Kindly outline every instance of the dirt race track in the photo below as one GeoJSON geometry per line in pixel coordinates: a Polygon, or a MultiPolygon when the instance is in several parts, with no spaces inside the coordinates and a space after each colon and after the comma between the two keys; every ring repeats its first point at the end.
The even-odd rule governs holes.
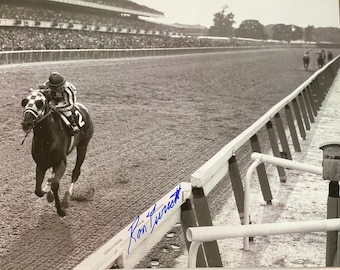
{"type": "MultiPolygon", "coordinates": [[[[44,63],[0,67],[1,76],[0,115],[1,120],[0,169],[1,173],[0,182],[0,269],[70,269],[132,221],[179,182],[190,181],[190,175],[224,146],[280,100],[291,92],[311,75],[316,69],[316,56],[311,59],[312,66],[309,72],[303,70],[302,61],[303,49],[275,50],[265,51],[252,50],[241,52],[172,56],[91,61],[44,63]],[[88,107],[95,125],[95,133],[90,145],[80,178],[75,187],[75,195],[83,200],[72,201],[65,218],[59,218],[53,204],[49,204],[45,199],[34,196],[34,181],[35,165],[30,154],[32,133],[21,146],[24,135],[20,125],[22,117],[21,100],[31,87],[46,79],[51,71],[61,71],[78,89],[78,100],[88,107]]],[[[69,158],[67,171],[61,183],[61,196],[65,192],[75,160],[73,152],[69,158]]],[[[169,250],[163,257],[158,257],[162,267],[172,267],[173,252],[169,250]]],[[[147,258],[140,266],[148,268],[151,258],[147,258]]],[[[162,245],[163,251],[170,240],[162,245]]]]}

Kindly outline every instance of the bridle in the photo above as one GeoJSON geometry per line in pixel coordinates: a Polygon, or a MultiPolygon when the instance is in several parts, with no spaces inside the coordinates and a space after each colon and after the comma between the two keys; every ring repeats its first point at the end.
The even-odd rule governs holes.
{"type": "Polygon", "coordinates": [[[26,133],[24,138],[21,144],[22,145],[29,134],[36,126],[36,125],[44,120],[51,114],[53,110],[51,108],[46,114],[46,111],[47,105],[44,110],[43,115],[44,116],[40,117],[39,116],[34,110],[30,109],[26,109],[23,114],[30,113],[36,118],[32,121],[32,126],[27,133],[26,133]]]}

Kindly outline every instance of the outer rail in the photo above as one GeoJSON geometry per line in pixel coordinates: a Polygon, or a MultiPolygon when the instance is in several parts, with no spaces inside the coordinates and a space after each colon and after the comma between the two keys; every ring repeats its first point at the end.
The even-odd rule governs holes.
{"type": "Polygon", "coordinates": [[[201,243],[210,241],[221,240],[229,238],[262,236],[298,233],[305,233],[327,231],[336,231],[340,230],[340,219],[328,219],[324,220],[278,223],[246,225],[228,226],[211,226],[193,227],[188,229],[186,235],[187,239],[192,242],[189,251],[188,268],[195,268],[198,248],[199,248],[201,243]]]}
{"type": "MultiPolygon", "coordinates": [[[[224,176],[228,170],[228,161],[238,149],[249,141],[252,136],[253,136],[270,121],[274,119],[275,115],[283,109],[290,103],[299,96],[303,90],[313,82],[331,63],[328,63],[324,68],[317,71],[289,95],[280,101],[249,127],[238,136],[226,145],[209,160],[191,175],[191,182],[193,186],[199,188],[203,187],[206,196],[224,176]]],[[[338,55],[337,59],[340,58],[338,55]]]]}
{"type": "MultiPolygon", "coordinates": [[[[83,261],[74,269],[101,269],[115,266],[126,268],[133,268],[138,262],[165,234],[175,223],[181,221],[183,230],[193,233],[187,238],[193,241],[189,250],[190,258],[194,257],[195,263],[190,263],[191,266],[196,266],[196,258],[197,250],[200,255],[197,262],[200,267],[217,267],[222,266],[220,255],[216,241],[204,242],[204,249],[200,249],[201,237],[196,242],[194,233],[198,232],[203,235],[204,231],[209,233],[217,228],[212,224],[206,196],[231,169],[235,179],[231,183],[237,185],[237,189],[233,188],[240,217],[244,217],[243,187],[239,178],[237,164],[232,160],[237,150],[250,140],[254,152],[262,152],[255,149],[260,148],[256,137],[258,131],[263,127],[267,127],[273,152],[276,156],[280,155],[276,138],[269,133],[275,133],[270,122],[274,119],[276,126],[282,128],[278,131],[283,150],[289,151],[287,140],[280,118],[279,113],[283,109],[290,112],[289,103],[292,103],[299,126],[301,137],[305,139],[302,119],[299,111],[298,102],[302,111],[307,109],[311,123],[316,114],[339,68],[340,55],[324,67],[316,72],[287,97],[278,103],[252,125],[218,152],[191,176],[191,183],[181,183],[184,192],[181,195],[181,203],[176,204],[176,208],[172,209],[160,220],[157,233],[149,234],[145,233],[148,227],[143,227],[151,220],[145,219],[153,209],[152,207],[139,217],[144,217],[137,224],[142,226],[137,228],[138,237],[131,237],[131,228],[134,228],[136,220],[83,261]],[[135,245],[129,246],[131,241],[135,245]],[[192,200],[194,206],[190,205],[192,200]]],[[[336,224],[326,221],[320,223],[312,221],[302,224],[298,223],[292,226],[308,227],[308,230],[326,230],[340,227],[339,221],[335,220],[336,224]]],[[[154,211],[160,211],[174,191],[174,189],[154,205],[164,205],[154,211]]],[[[288,163],[284,160],[274,160],[279,166],[301,166],[297,163],[288,163]]],[[[266,201],[271,200],[270,187],[266,192],[266,201]]],[[[236,231],[245,230],[249,225],[237,226],[236,231]]],[[[319,174],[319,168],[310,167],[311,171],[319,174]]],[[[252,236],[255,232],[248,231],[248,236],[252,236]]],[[[307,125],[306,111],[303,119],[307,125]]],[[[294,147],[298,144],[296,133],[294,147]]],[[[221,226],[225,229],[233,229],[229,226],[221,226]]],[[[261,225],[259,231],[263,231],[263,223],[261,225]]],[[[279,171],[280,179],[284,177],[279,171]]],[[[267,225],[277,227],[277,224],[267,225]]],[[[255,164],[253,170],[259,165],[255,164]]],[[[260,183],[261,178],[259,173],[260,183]]]]}
{"type": "Polygon", "coordinates": [[[73,269],[78,270],[89,269],[93,270],[98,269],[108,269],[114,266],[120,268],[133,268],[162,238],[175,224],[181,220],[181,206],[191,195],[191,187],[190,183],[182,182],[174,188],[148,209],[116,235],[95,251],[73,269]]]}

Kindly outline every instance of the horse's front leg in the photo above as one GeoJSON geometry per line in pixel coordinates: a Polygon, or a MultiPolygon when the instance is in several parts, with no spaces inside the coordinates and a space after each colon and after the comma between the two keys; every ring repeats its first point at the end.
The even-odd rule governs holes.
{"type": "Polygon", "coordinates": [[[63,217],[64,216],[67,214],[61,205],[60,200],[58,194],[60,180],[64,174],[66,169],[66,160],[62,160],[59,165],[53,168],[54,176],[51,183],[51,189],[54,195],[55,202],[55,206],[57,210],[58,215],[63,217]]]}
{"type": "Polygon", "coordinates": [[[46,192],[43,192],[41,188],[47,169],[43,168],[42,168],[37,165],[36,168],[36,177],[35,194],[39,197],[43,197],[45,193],[46,192]]]}

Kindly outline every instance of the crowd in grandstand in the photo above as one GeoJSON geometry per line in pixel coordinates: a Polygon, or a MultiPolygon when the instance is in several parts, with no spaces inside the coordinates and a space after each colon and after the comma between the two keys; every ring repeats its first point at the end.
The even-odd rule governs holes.
{"type": "Polygon", "coordinates": [[[12,27],[10,28],[0,29],[1,50],[13,50],[52,49],[125,49],[148,48],[157,48],[190,47],[199,46],[196,38],[173,38],[169,36],[162,36],[134,35],[107,33],[84,31],[80,31],[53,29],[21,28],[16,28],[12,27]]]}
{"type": "MultiPolygon", "coordinates": [[[[77,49],[123,49],[187,47],[238,46],[239,42],[224,40],[226,41],[201,40],[194,37],[173,37],[171,33],[176,33],[179,29],[175,27],[162,25],[141,20],[137,16],[127,17],[118,16],[111,13],[100,13],[100,16],[89,11],[76,12],[71,10],[59,9],[34,8],[27,6],[16,6],[9,4],[0,4],[0,47],[1,51],[16,50],[77,49]],[[50,22],[52,27],[44,28],[39,25],[43,22],[50,22]],[[2,22],[15,19],[14,25],[9,26],[2,22]],[[113,28],[118,29],[128,29],[130,32],[121,33],[120,31],[112,31],[113,28]],[[73,24],[82,25],[81,29],[72,27],[73,24]],[[35,22],[33,26],[28,24],[28,21],[35,22]],[[143,33],[138,31],[144,29],[143,33]]],[[[121,2],[128,3],[133,3],[125,0],[118,0],[116,4],[121,2]]],[[[102,0],[97,2],[105,3],[109,0],[102,0]]]]}
{"type": "MultiPolygon", "coordinates": [[[[0,6],[1,22],[7,19],[16,19],[17,27],[13,26],[9,27],[8,26],[0,27],[0,34],[1,50],[51,49],[78,48],[139,48],[166,47],[178,46],[179,40],[171,40],[167,34],[163,35],[139,35],[114,33],[109,29],[133,29],[138,31],[141,29],[147,32],[156,30],[162,33],[169,33],[179,29],[169,26],[164,26],[142,20],[137,18],[121,17],[106,13],[101,14],[101,16],[85,11],[81,13],[65,10],[52,10],[27,7],[19,7],[11,5],[2,4],[0,6]],[[51,22],[54,28],[45,29],[39,27],[40,23],[44,21],[51,22]],[[35,27],[22,27],[22,23],[29,20],[36,21],[35,27]],[[72,29],[72,24],[79,24],[83,25],[82,31],[72,29]],[[90,31],[87,29],[99,28],[104,26],[107,31],[90,31]],[[61,29],[63,25],[68,25],[67,29],[61,29]]],[[[185,41],[181,40],[182,46],[187,46],[189,41],[185,41]]]]}

